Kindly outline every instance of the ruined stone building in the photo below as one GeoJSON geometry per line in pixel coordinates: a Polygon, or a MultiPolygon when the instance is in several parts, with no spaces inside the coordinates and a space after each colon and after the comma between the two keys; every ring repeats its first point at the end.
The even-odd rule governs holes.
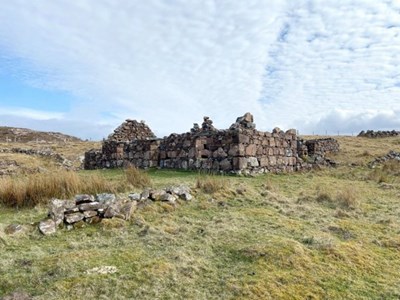
{"type": "Polygon", "coordinates": [[[118,168],[131,164],[140,168],[148,168],[152,167],[191,170],[202,170],[229,173],[238,173],[290,172],[310,168],[310,157],[318,157],[316,161],[323,162],[325,153],[339,151],[339,146],[336,140],[332,139],[316,140],[303,142],[296,134],[296,130],[292,129],[285,132],[277,128],[270,132],[256,131],[253,116],[247,112],[243,117],[239,117],[227,130],[218,130],[213,126],[213,122],[208,117],[204,117],[204,121],[200,127],[196,122],[190,132],[179,134],[173,134],[161,139],[157,138],[148,126],[142,121],[127,120],[120,126],[103,143],[101,150],[91,150],[85,154],[85,169],[110,168],[118,168]]]}

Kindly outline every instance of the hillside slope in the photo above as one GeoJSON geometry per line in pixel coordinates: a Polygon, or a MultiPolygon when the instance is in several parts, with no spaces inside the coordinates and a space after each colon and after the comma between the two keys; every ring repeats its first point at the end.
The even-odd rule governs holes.
{"type": "Polygon", "coordinates": [[[70,141],[77,142],[82,140],[78,138],[73,136],[60,133],[61,132],[49,132],[37,131],[25,128],[8,127],[4,126],[0,126],[0,142],[18,142],[22,143],[31,142],[55,142],[70,141]]]}

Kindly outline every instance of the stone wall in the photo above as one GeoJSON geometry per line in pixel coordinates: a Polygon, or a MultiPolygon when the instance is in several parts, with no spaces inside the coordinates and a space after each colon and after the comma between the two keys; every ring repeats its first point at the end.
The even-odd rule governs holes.
{"type": "Polygon", "coordinates": [[[244,173],[287,172],[310,168],[309,164],[299,157],[299,151],[318,153],[333,151],[338,148],[338,144],[329,139],[319,142],[315,141],[301,145],[296,134],[296,130],[292,129],[285,132],[276,127],[272,132],[257,131],[253,122],[253,116],[247,112],[243,117],[239,117],[227,130],[217,130],[212,124],[210,118],[204,116],[204,122],[200,127],[196,122],[190,132],[181,134],[174,134],[162,139],[150,139],[144,140],[134,139],[129,142],[120,142],[113,140],[105,140],[101,151],[91,150],[85,154],[85,169],[122,167],[129,163],[141,168],[154,167],[191,170],[202,170],[219,172],[244,173]],[[310,150],[306,149],[310,146],[310,150]]]}
{"type": "Polygon", "coordinates": [[[305,141],[305,145],[307,148],[308,155],[311,156],[316,155],[323,156],[328,153],[335,153],[339,152],[339,144],[336,139],[330,138],[326,138],[322,139],[317,139],[309,140],[305,141]]]}
{"type": "Polygon", "coordinates": [[[108,137],[108,141],[120,141],[125,142],[135,140],[143,140],[152,139],[156,138],[156,137],[149,127],[143,122],[145,121],[138,122],[135,120],[128,119],[112,132],[108,137]]]}
{"type": "Polygon", "coordinates": [[[378,131],[368,130],[366,131],[362,131],[358,134],[358,138],[359,137],[378,138],[400,136],[400,131],[394,131],[396,130],[388,131],[378,131]]]}

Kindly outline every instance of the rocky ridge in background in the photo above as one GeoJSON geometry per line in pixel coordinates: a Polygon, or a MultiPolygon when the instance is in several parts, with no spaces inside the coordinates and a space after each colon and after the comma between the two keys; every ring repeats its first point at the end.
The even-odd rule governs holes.
{"type": "Polygon", "coordinates": [[[0,129],[0,142],[18,142],[22,143],[33,142],[43,143],[48,142],[81,142],[82,140],[76,137],[68,135],[58,132],[48,132],[32,130],[33,129],[11,127],[1,126],[0,129]]]}

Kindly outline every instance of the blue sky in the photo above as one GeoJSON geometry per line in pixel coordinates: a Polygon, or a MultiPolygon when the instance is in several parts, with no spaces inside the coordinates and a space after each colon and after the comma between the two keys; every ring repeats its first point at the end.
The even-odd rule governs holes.
{"type": "Polygon", "coordinates": [[[173,132],[186,132],[205,115],[210,116],[217,128],[228,128],[236,118],[248,111],[254,114],[258,130],[271,130],[275,125],[285,129],[296,128],[302,133],[355,133],[367,129],[400,129],[400,0],[369,1],[365,0],[276,1],[178,0],[119,1],[105,0],[54,1],[0,0],[0,125],[27,127],[35,129],[64,132],[84,138],[99,139],[106,136],[126,118],[145,120],[160,137],[173,132]]]}

